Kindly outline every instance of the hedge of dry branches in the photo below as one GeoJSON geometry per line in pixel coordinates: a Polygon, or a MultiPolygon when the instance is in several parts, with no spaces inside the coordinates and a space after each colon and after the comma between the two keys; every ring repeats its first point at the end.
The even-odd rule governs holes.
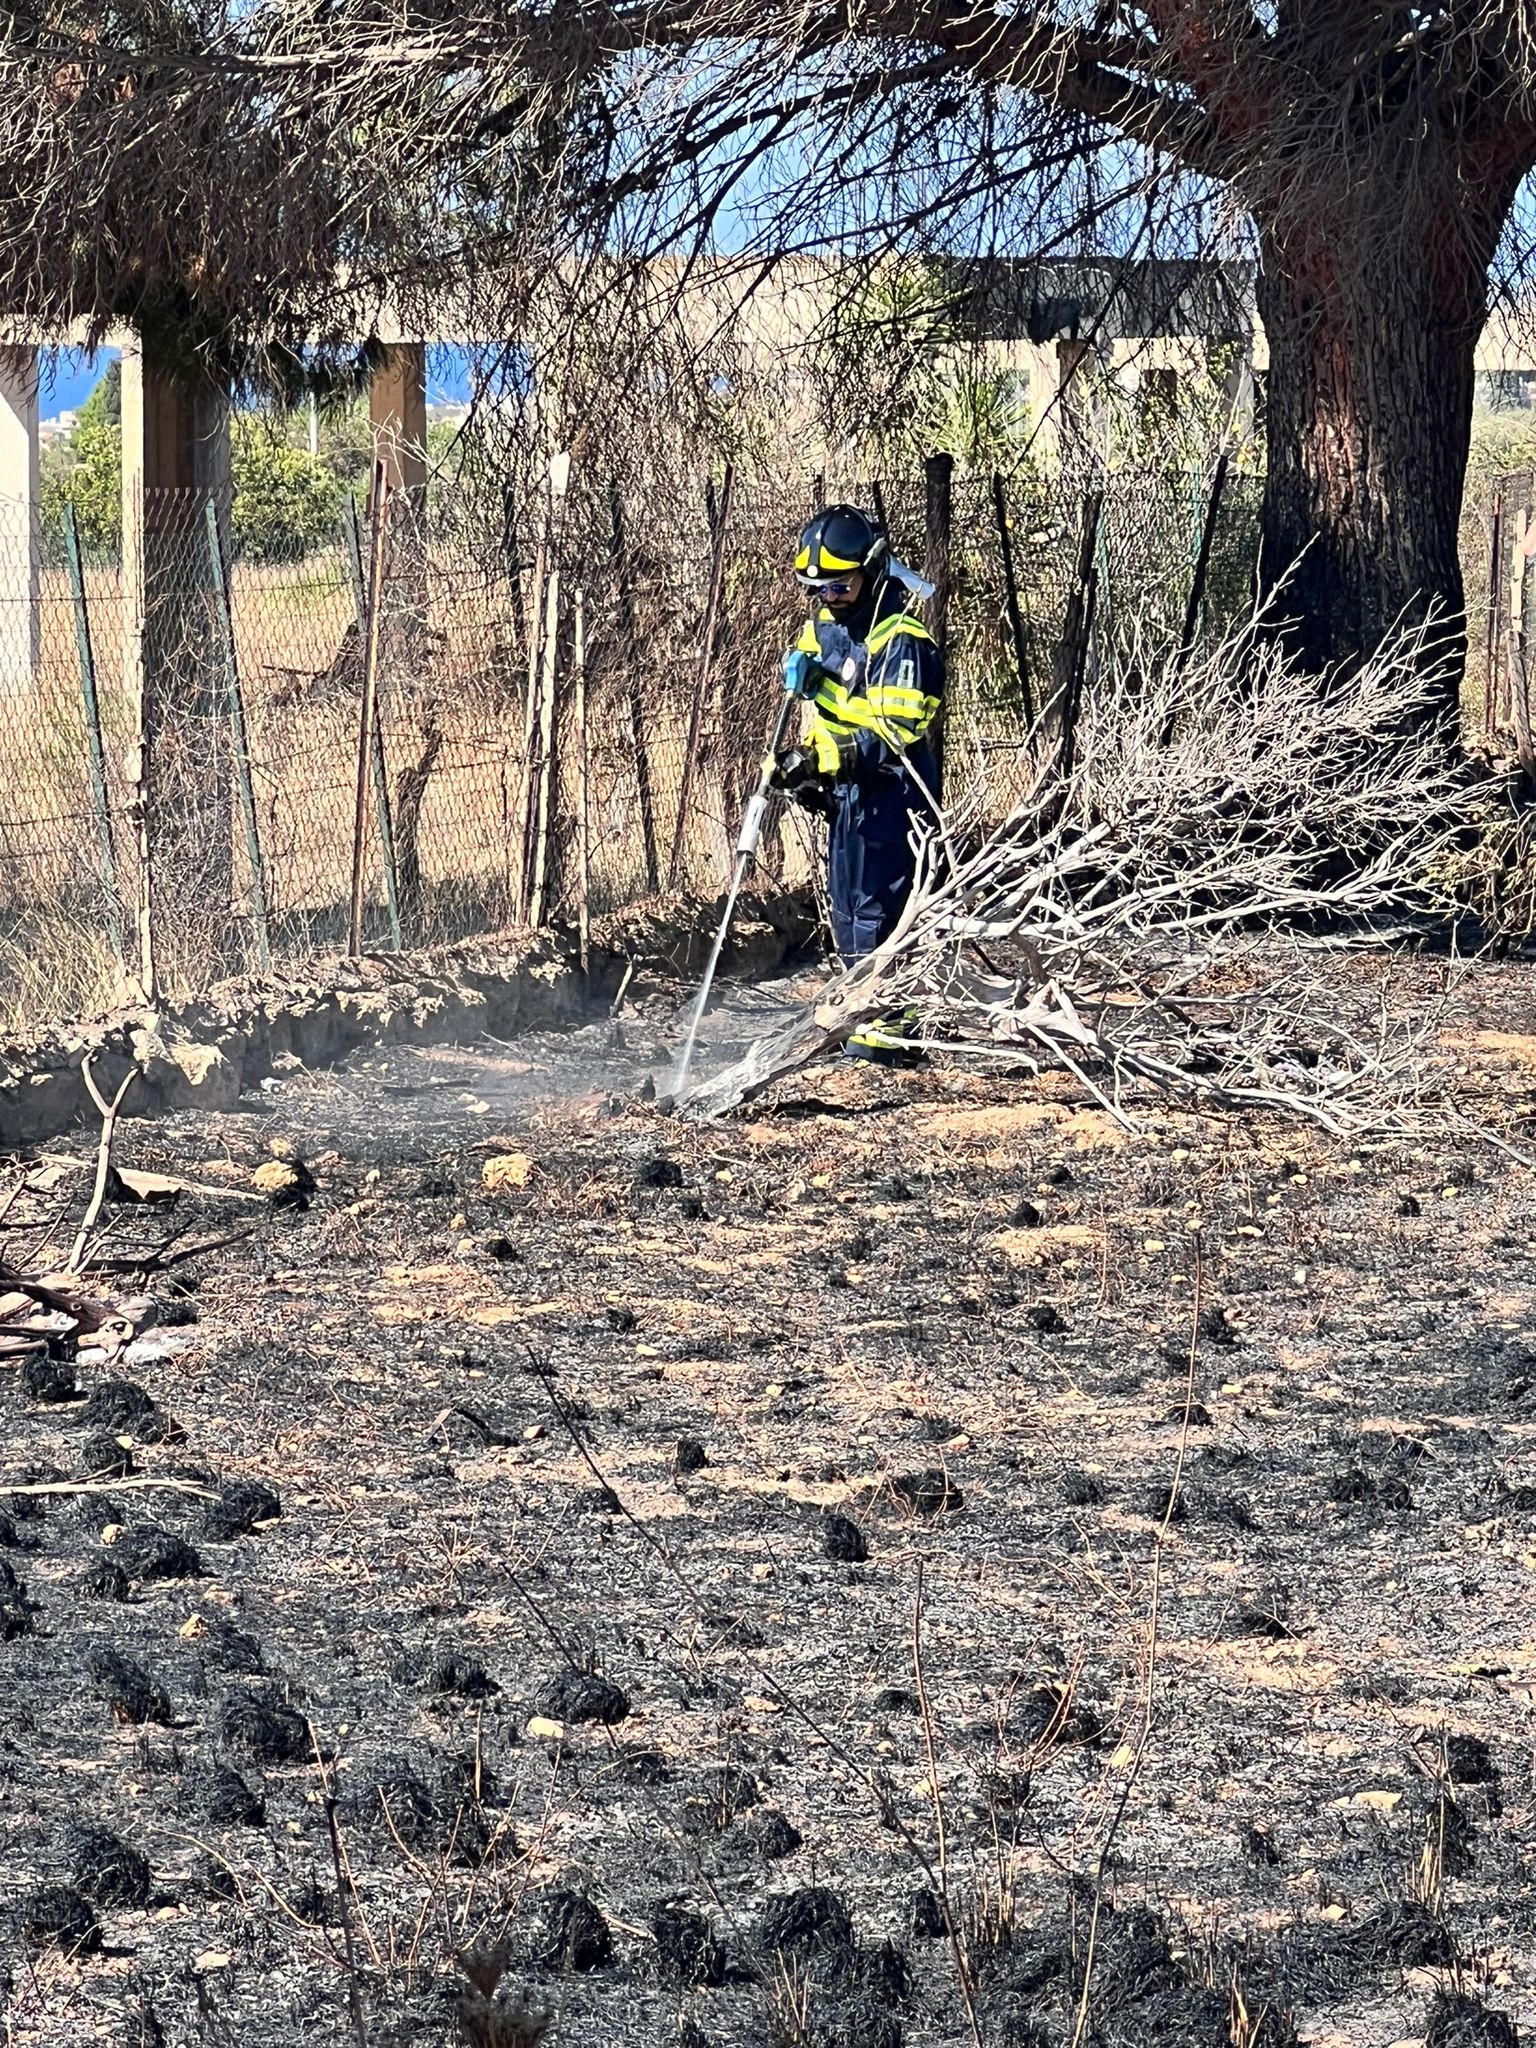
{"type": "Polygon", "coordinates": [[[1382,923],[1445,907],[1447,859],[1474,808],[1458,768],[1416,717],[1448,652],[1432,626],[1403,631],[1356,671],[1320,689],[1253,619],[1195,662],[1168,657],[1137,667],[1132,683],[1085,707],[1074,768],[1062,779],[1060,747],[1042,746],[1032,786],[997,829],[979,829],[978,789],[923,847],[924,876],[892,938],[833,982],[809,1012],[685,1098],[689,1111],[714,1115],[827,1052],[862,1020],[905,1010],[919,1040],[973,1055],[1068,1069],[1118,1117],[1151,1088],[1216,1103],[1270,1105],[1344,1132],[1399,1114],[1433,1082],[1433,1017],[1393,1020],[1364,982],[1322,972],[1320,942],[1370,936],[1382,923]]]}

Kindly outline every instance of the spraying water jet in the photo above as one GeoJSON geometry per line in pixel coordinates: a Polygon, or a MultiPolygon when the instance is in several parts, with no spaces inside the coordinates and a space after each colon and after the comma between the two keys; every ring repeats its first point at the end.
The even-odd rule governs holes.
{"type": "Polygon", "coordinates": [[[657,1097],[656,1107],[666,1113],[676,1109],[684,1097],[699,1031],[741,891],[756,857],[773,795],[776,758],[784,742],[800,694],[786,676],[785,691],[767,752],[762,761],[758,782],[746,805],[737,841],[735,867],[689,1023],[688,1031],[670,1087],[657,1097]]]}

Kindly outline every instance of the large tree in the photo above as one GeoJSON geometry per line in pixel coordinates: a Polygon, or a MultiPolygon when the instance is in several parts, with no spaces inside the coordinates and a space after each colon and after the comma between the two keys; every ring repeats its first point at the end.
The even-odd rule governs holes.
{"type": "Polygon", "coordinates": [[[541,278],[571,281],[579,253],[645,256],[730,243],[738,252],[915,245],[943,252],[1183,254],[1244,248],[1254,259],[1270,354],[1263,572],[1286,577],[1299,640],[1317,664],[1371,646],[1398,615],[1461,607],[1457,535],[1479,336],[1495,274],[1520,275],[1517,195],[1536,158],[1536,11],[1524,0],[803,0],[487,0],[467,11],[436,0],[115,1],[86,15],[12,16],[0,104],[0,228],[9,256],[0,291],[13,308],[184,325],[197,340],[257,328],[298,343],[343,335],[357,308],[386,296],[478,307],[474,323],[514,333],[541,278]]]}
{"type": "MultiPolygon", "coordinates": [[[[1517,194],[1536,160],[1536,13],[1526,0],[1449,0],[1413,6],[1374,0],[998,0],[855,0],[783,10],[771,0],[697,0],[649,15],[650,48],[681,36],[694,52],[691,78],[652,56],[651,99],[670,75],[669,111],[649,137],[630,176],[664,190],[665,163],[688,164],[701,218],[740,171],[739,145],[760,145],[790,114],[824,141],[808,158],[804,209],[819,214],[829,193],[856,198],[866,236],[886,217],[944,244],[947,216],[962,247],[983,239],[1015,256],[1044,245],[1174,254],[1245,245],[1257,261],[1258,301],[1270,348],[1262,573],[1270,585],[1287,580],[1285,605],[1304,653],[1318,665],[1373,646],[1394,620],[1434,605],[1461,614],[1458,527],[1474,396],[1474,353],[1501,253],[1518,280],[1517,194]],[[764,91],[772,66],[804,90],[764,91]]],[[[622,8],[609,17],[614,41],[633,37],[635,19],[622,8]]]]}

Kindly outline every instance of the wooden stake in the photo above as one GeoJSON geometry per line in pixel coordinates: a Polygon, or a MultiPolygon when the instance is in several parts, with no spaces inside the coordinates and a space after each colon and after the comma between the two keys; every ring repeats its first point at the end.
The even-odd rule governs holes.
{"type": "Polygon", "coordinates": [[[652,895],[658,890],[660,878],[655,811],[645,740],[644,706],[637,656],[639,638],[633,602],[622,502],[616,480],[610,480],[610,505],[619,614],[625,637],[623,666],[627,676],[632,753],[641,826],[646,885],[652,895]]]}
{"type": "Polygon", "coordinates": [[[683,849],[688,826],[705,713],[712,687],[720,610],[723,594],[727,540],[735,472],[733,463],[726,463],[714,524],[711,571],[702,635],[701,657],[686,739],[676,821],[667,872],[668,888],[677,889],[681,870],[683,849]]]}
{"type": "Polygon", "coordinates": [[[589,758],[585,650],[584,593],[579,589],[575,592],[572,660],[577,754],[578,900],[578,933],[579,963],[583,978],[589,974],[591,859],[589,784],[589,758]]]}
{"type": "Polygon", "coordinates": [[[1029,673],[1026,633],[1020,605],[1004,481],[1000,473],[994,472],[992,478],[992,493],[1003,575],[1006,609],[1014,651],[1021,705],[1027,733],[1035,725],[1035,711],[1029,673]]]}
{"type": "Polygon", "coordinates": [[[348,951],[356,959],[363,949],[364,865],[368,786],[377,701],[377,687],[381,637],[381,602],[390,487],[384,462],[375,461],[367,625],[357,749],[348,951]]]}

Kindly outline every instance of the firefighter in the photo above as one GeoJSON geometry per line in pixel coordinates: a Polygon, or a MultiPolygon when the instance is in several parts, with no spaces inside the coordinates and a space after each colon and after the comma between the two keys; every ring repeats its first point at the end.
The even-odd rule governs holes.
{"type": "MultiPolygon", "coordinates": [[[[919,838],[936,824],[940,787],[933,728],[943,700],[943,659],[931,635],[907,607],[915,600],[878,523],[852,505],[836,504],[818,513],[802,532],[795,566],[798,582],[813,600],[814,612],[784,662],[786,686],[804,698],[811,712],[800,745],[778,756],[774,782],[806,808],[829,819],[829,881],[835,944],[849,965],[878,947],[897,923],[913,886],[919,838]]],[[[851,1057],[894,1064],[909,1056],[907,1017],[878,1018],[848,1039],[851,1057]]]]}

